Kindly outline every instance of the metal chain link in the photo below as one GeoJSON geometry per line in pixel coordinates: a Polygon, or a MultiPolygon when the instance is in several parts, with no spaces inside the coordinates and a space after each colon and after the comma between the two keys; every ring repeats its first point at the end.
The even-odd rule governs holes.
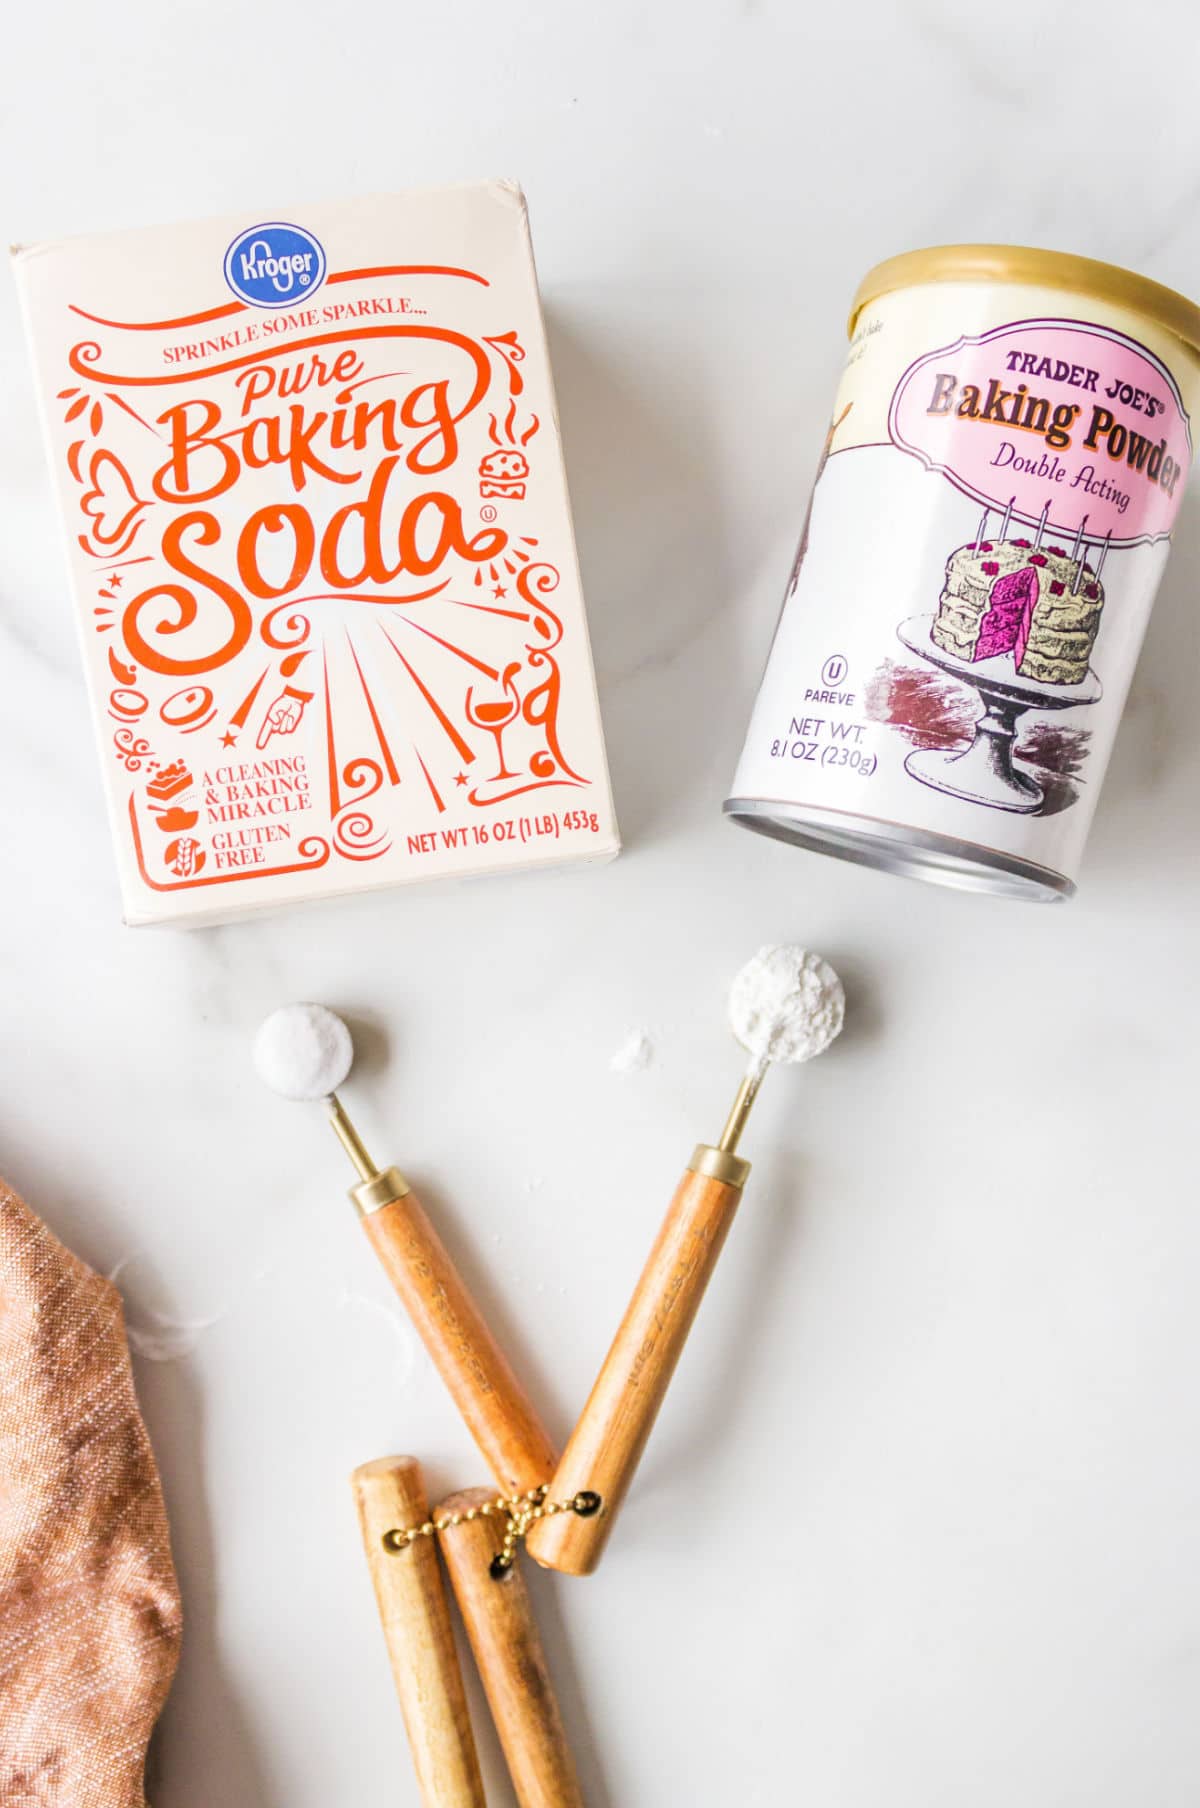
{"type": "Polygon", "coordinates": [[[601,1496],[590,1490],[581,1490],[568,1500],[546,1501],[547,1486],[543,1485],[522,1495],[511,1496],[497,1495],[493,1500],[409,1527],[389,1529],[382,1534],[381,1544],[390,1555],[400,1555],[421,1537],[432,1537],[477,1519],[505,1515],[505,1528],[502,1547],[490,1566],[493,1577],[501,1578],[512,1568],[519,1543],[539,1520],[572,1510],[580,1517],[592,1517],[601,1507],[601,1496]]]}

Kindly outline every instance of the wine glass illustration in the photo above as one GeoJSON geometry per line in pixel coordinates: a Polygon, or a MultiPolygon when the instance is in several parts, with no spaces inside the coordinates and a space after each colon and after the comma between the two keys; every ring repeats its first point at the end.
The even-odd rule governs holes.
{"type": "Polygon", "coordinates": [[[506,667],[501,677],[501,682],[505,695],[502,700],[473,703],[474,687],[468,688],[465,707],[468,721],[474,726],[486,729],[495,738],[499,770],[491,778],[493,783],[512,778],[517,775],[506,768],[503,753],[503,736],[505,729],[517,718],[521,708],[521,699],[514,680],[521,669],[518,661],[506,667]]]}

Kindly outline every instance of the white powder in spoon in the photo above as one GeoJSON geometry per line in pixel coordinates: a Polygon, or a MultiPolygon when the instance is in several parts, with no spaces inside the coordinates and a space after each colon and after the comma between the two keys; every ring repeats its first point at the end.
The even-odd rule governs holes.
{"type": "Polygon", "coordinates": [[[345,1080],[353,1063],[353,1044],[347,1025],[333,1012],[318,1004],[296,1003],[277,1009],[262,1023],[254,1043],[254,1060],[258,1073],[269,1087],[288,1098],[296,1100],[317,1100],[330,1097],[345,1080]]]}
{"type": "Polygon", "coordinates": [[[838,976],[824,959],[798,946],[766,946],[737,974],[730,991],[729,1010],[734,1034],[752,1056],[751,1070],[761,1072],[769,1062],[801,1063],[823,1052],[841,1031],[844,1014],[844,992],[838,976]]]}

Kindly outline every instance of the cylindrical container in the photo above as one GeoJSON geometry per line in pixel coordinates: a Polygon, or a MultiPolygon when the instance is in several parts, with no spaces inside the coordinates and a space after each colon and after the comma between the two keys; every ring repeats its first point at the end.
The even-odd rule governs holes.
{"type": "Polygon", "coordinates": [[[879,265],[862,282],[850,316],[851,348],[779,622],[726,812],[750,829],[866,864],[981,892],[1046,901],[1070,895],[1192,459],[1190,416],[1200,398],[1200,309],[1166,288],[1121,269],[1073,256],[1019,247],[955,246],[909,253],[879,265]]]}

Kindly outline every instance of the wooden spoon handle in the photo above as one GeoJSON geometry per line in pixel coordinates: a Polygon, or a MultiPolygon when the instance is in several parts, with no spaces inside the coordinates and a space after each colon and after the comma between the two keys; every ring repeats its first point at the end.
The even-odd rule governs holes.
{"type": "MultiPolygon", "coordinates": [[[[491,1573],[491,1565],[502,1549],[504,1524],[502,1516],[491,1516],[448,1527],[440,1534],[443,1555],[521,1808],[583,1808],[582,1794],[525,1584],[517,1563],[499,1578],[491,1573]]],[[[439,1505],[438,1518],[476,1508],[493,1498],[486,1488],[459,1492],[439,1505]]]]}
{"type": "Polygon", "coordinates": [[[507,1495],[522,1494],[546,1484],[558,1458],[531,1402],[412,1191],[364,1215],[361,1223],[501,1490],[507,1495]]]}
{"type": "Polygon", "coordinates": [[[418,1463],[412,1458],[397,1455],[359,1466],[351,1477],[364,1545],[424,1808],[487,1808],[435,1541],[421,1537],[402,1551],[390,1552],[382,1542],[387,1532],[426,1522],[429,1512],[418,1463]]]}
{"type": "Polygon", "coordinates": [[[576,1575],[588,1574],[596,1567],[661,1406],[741,1196],[741,1186],[688,1169],[678,1187],[642,1275],[583,1412],[550,1485],[549,1500],[563,1502],[584,1491],[600,1495],[600,1508],[588,1517],[565,1511],[536,1522],[525,1541],[532,1556],[545,1566],[576,1575]]]}

